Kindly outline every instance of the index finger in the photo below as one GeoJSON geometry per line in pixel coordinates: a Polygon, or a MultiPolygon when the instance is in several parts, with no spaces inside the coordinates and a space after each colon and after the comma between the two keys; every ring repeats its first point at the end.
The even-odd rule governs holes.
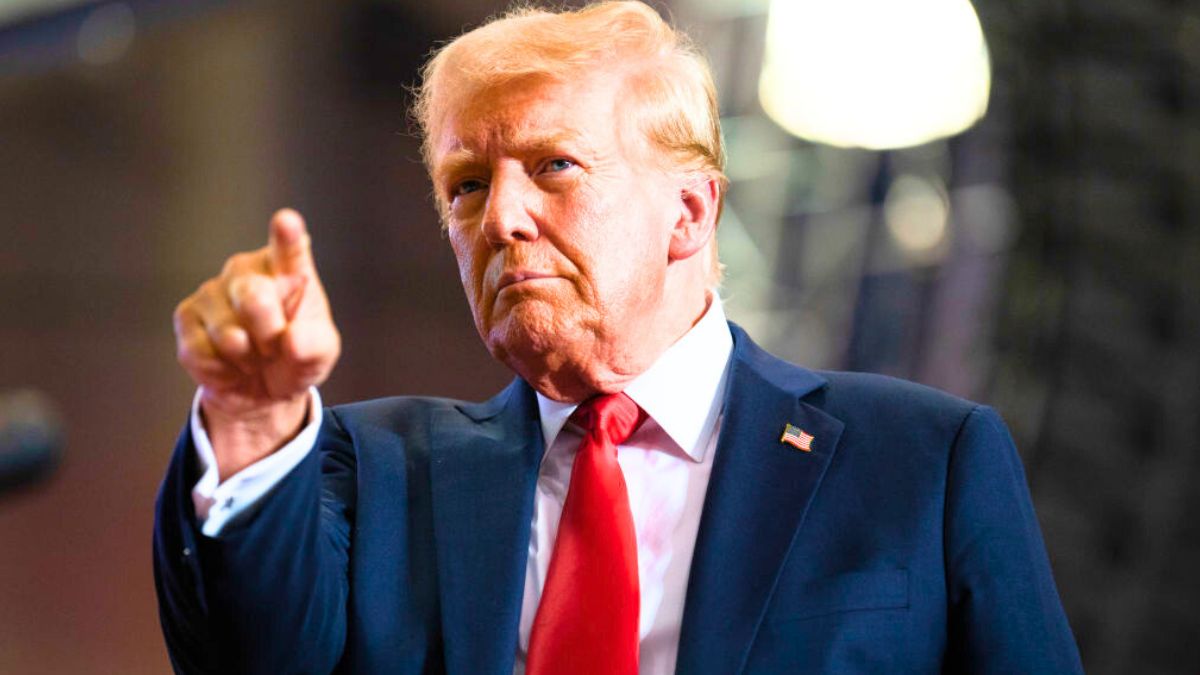
{"type": "Polygon", "coordinates": [[[299,274],[309,276],[316,273],[311,253],[311,240],[304,220],[296,210],[285,208],[276,212],[271,219],[268,249],[268,255],[272,271],[276,274],[299,274]]]}

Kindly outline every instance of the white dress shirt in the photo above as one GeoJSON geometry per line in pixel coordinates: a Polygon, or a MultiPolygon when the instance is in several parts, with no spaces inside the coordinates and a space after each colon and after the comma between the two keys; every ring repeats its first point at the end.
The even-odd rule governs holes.
{"type": "MultiPolygon", "coordinates": [[[[639,675],[667,675],[674,674],[689,571],[721,421],[724,387],[732,340],[720,301],[715,295],[704,317],[624,390],[649,416],[643,424],[616,452],[627,487],[637,543],[640,599],[639,675]]],[[[557,402],[537,395],[546,448],[537,483],[515,672],[522,675],[532,626],[548,569],[575,455],[582,438],[581,430],[566,421],[578,405],[557,402]]]]}
{"type": "Polygon", "coordinates": [[[202,476],[192,490],[193,502],[202,533],[211,537],[216,536],[227,522],[256,502],[303,460],[315,443],[320,429],[322,404],[320,396],[315,387],[310,389],[309,422],[295,438],[278,451],[244,468],[223,483],[219,483],[219,472],[211,442],[206,432],[200,412],[201,389],[197,391],[193,401],[190,421],[193,444],[196,450],[202,476]]]}
{"type": "MultiPolygon", "coordinates": [[[[732,341],[720,300],[714,293],[706,315],[624,390],[648,415],[648,419],[616,452],[626,482],[637,542],[640,597],[639,675],[668,675],[674,672],[689,571],[721,421],[723,396],[732,341]]],[[[582,438],[581,430],[566,421],[578,405],[557,402],[537,394],[546,451],[538,475],[514,673],[523,674],[531,629],[550,561],[575,454],[582,438]]],[[[295,439],[276,452],[219,484],[214,456],[199,414],[199,391],[193,404],[192,423],[193,439],[204,474],[192,492],[203,534],[215,537],[223,525],[263,495],[305,457],[314,444],[321,421],[319,396],[314,389],[309,423],[295,439]]]]}

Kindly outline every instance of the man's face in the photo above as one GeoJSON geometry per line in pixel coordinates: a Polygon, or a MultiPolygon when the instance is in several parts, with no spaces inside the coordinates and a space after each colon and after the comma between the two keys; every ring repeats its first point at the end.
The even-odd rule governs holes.
{"type": "Polygon", "coordinates": [[[680,217],[679,186],[659,167],[645,144],[627,124],[618,100],[624,91],[614,75],[603,73],[566,84],[526,78],[456,100],[434,135],[432,170],[437,198],[445,204],[448,232],[478,331],[493,355],[527,378],[531,371],[554,370],[582,359],[607,359],[619,368],[630,340],[619,338],[655,330],[654,317],[661,312],[671,230],[680,217]]]}

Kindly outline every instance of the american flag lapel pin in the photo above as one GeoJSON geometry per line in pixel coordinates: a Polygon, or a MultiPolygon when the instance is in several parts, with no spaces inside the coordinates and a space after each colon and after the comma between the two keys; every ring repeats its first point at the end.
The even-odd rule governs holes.
{"type": "Polygon", "coordinates": [[[787,423],[779,442],[788,444],[804,452],[811,452],[814,436],[789,423],[787,423]]]}

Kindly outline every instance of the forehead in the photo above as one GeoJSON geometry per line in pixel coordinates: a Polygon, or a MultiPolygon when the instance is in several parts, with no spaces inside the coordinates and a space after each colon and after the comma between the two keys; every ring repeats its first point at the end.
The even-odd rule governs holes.
{"type": "Polygon", "coordinates": [[[567,82],[528,77],[490,86],[468,88],[448,95],[439,124],[431,129],[432,169],[435,174],[448,158],[492,153],[502,149],[515,150],[573,143],[600,145],[615,141],[617,105],[620,81],[612,75],[598,74],[567,82]]]}

